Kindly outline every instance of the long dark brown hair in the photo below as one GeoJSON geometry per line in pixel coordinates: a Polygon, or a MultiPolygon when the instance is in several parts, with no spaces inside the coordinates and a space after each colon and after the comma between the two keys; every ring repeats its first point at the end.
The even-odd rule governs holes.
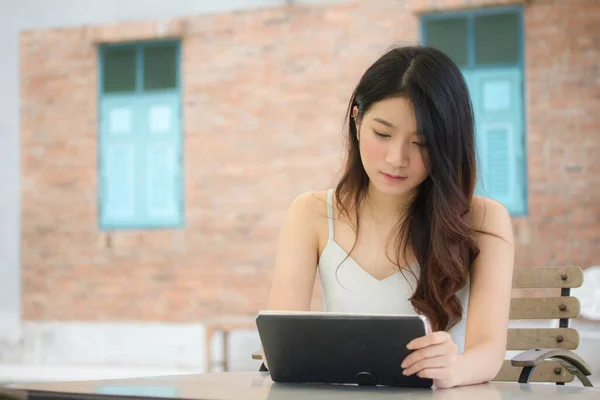
{"type": "Polygon", "coordinates": [[[400,97],[410,100],[414,108],[419,137],[427,144],[425,162],[429,177],[415,189],[403,217],[397,224],[395,237],[398,250],[396,265],[400,266],[401,256],[406,262],[407,246],[411,249],[420,268],[416,289],[410,300],[416,311],[428,317],[434,330],[448,330],[462,319],[463,310],[456,293],[468,283],[471,264],[480,252],[474,237],[474,230],[470,227],[467,218],[476,183],[476,161],[473,111],[468,89],[459,68],[447,55],[433,48],[421,46],[393,47],[367,69],[352,94],[347,113],[347,152],[344,172],[335,189],[336,204],[342,217],[352,221],[349,210],[354,209],[356,238],[350,254],[356,245],[360,223],[358,216],[360,206],[367,193],[369,179],[362,165],[355,123],[349,118],[354,107],[358,108],[358,122],[377,101],[400,97]]]}

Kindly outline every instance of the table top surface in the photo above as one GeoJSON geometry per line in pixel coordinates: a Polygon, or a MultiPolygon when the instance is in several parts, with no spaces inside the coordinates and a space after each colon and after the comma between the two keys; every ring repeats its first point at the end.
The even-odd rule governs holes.
{"type": "MultiPolygon", "coordinates": [[[[567,400],[574,399],[600,399],[600,389],[575,386],[557,386],[553,384],[524,384],[495,382],[449,389],[436,389],[381,387],[359,387],[355,385],[291,384],[273,383],[268,372],[225,372],[219,373],[180,375],[91,381],[38,383],[10,385],[8,390],[17,394],[18,390],[97,394],[188,399],[217,399],[221,400],[238,399],[252,400],[265,399],[273,400],[278,399],[352,399],[357,398],[398,399],[405,398],[414,399],[459,400],[540,399],[559,398],[567,400]]],[[[8,389],[0,387],[0,398],[4,393],[8,389]]]]}

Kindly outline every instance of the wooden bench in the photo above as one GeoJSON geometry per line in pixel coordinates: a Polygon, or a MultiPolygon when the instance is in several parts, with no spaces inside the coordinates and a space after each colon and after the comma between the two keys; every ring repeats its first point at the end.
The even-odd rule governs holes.
{"type": "Polygon", "coordinates": [[[536,382],[553,382],[560,384],[573,381],[575,375],[586,386],[592,386],[588,378],[591,373],[586,363],[572,351],[579,347],[579,334],[577,330],[569,327],[569,320],[578,316],[580,312],[580,304],[579,299],[570,295],[570,289],[580,287],[583,282],[583,273],[580,267],[572,266],[568,267],[536,267],[515,269],[513,276],[513,289],[538,289],[542,293],[552,290],[560,290],[560,294],[534,297],[516,297],[511,300],[510,320],[547,320],[558,319],[559,328],[514,328],[508,330],[507,350],[525,350],[510,360],[505,360],[500,371],[494,379],[496,381],[516,381],[521,383],[536,382]]]}

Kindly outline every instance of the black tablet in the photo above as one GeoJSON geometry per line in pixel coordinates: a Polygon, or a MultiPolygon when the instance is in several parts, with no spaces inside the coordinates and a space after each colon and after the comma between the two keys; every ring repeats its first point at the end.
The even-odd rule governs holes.
{"type": "Polygon", "coordinates": [[[273,311],[259,311],[256,321],[259,334],[271,377],[274,382],[299,383],[321,383],[421,387],[431,388],[432,380],[402,374],[401,363],[410,352],[405,346],[412,340],[427,334],[428,325],[425,317],[413,315],[360,314],[321,312],[273,311]]]}

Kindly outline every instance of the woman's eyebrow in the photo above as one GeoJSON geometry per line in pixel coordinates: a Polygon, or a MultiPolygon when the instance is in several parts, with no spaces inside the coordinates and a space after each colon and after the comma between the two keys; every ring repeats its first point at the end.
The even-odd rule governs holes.
{"type": "MultiPolygon", "coordinates": [[[[380,118],[379,117],[375,117],[374,119],[373,117],[373,121],[377,122],[394,129],[396,130],[400,130],[395,125],[388,121],[380,118]]],[[[416,131],[412,131],[410,132],[406,132],[412,135],[417,135],[418,137],[418,132],[416,131]]]]}
{"type": "Polygon", "coordinates": [[[372,119],[373,120],[389,127],[395,129],[397,129],[396,126],[389,122],[383,119],[376,117],[372,119]]]}

